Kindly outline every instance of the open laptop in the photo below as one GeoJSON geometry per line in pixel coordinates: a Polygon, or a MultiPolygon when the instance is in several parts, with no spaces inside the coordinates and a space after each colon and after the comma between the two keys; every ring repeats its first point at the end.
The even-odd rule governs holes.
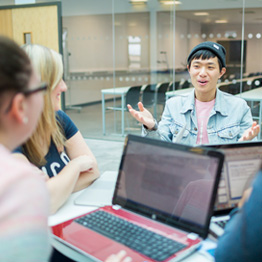
{"type": "Polygon", "coordinates": [[[231,210],[237,206],[245,190],[252,185],[253,178],[261,166],[262,160],[262,142],[254,142],[250,141],[248,142],[239,142],[231,144],[208,145],[207,148],[214,148],[222,150],[225,156],[224,164],[218,189],[217,198],[214,207],[214,215],[211,220],[210,229],[210,233],[217,237],[222,236],[226,222],[230,219],[229,214],[231,210]]]}
{"type": "Polygon", "coordinates": [[[111,254],[123,249],[135,262],[154,261],[178,261],[199,247],[202,240],[207,236],[218,184],[223,164],[224,155],[217,150],[191,147],[138,136],[129,135],[126,139],[113,198],[113,206],[102,207],[77,218],[52,227],[54,237],[65,244],[97,261],[103,261],[111,254]]]}

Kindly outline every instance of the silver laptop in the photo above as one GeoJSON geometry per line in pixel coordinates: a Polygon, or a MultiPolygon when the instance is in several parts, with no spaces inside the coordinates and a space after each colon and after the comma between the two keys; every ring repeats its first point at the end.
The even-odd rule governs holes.
{"type": "Polygon", "coordinates": [[[241,142],[230,144],[211,145],[207,146],[222,150],[225,156],[225,159],[218,189],[217,197],[214,208],[214,215],[211,220],[210,229],[210,233],[216,237],[222,236],[226,222],[230,219],[229,212],[238,205],[244,191],[252,185],[253,178],[261,166],[262,161],[262,142],[248,142],[241,142]]]}

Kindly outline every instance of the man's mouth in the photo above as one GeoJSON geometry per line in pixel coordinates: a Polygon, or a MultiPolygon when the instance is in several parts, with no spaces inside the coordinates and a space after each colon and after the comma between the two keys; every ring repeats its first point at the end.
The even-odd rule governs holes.
{"type": "Polygon", "coordinates": [[[201,85],[205,85],[209,82],[206,80],[200,80],[197,82],[201,85]]]}

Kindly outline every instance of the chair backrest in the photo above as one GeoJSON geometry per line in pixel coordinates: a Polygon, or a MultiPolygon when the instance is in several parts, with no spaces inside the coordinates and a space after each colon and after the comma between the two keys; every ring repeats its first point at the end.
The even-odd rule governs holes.
{"type": "Polygon", "coordinates": [[[251,88],[251,83],[250,82],[245,80],[246,81],[242,81],[242,92],[249,91],[251,88]]]}
{"type": "Polygon", "coordinates": [[[156,84],[150,84],[148,85],[144,88],[144,89],[142,93],[142,102],[145,107],[152,107],[154,105],[155,101],[155,96],[156,84]]]}
{"type": "Polygon", "coordinates": [[[239,94],[240,92],[240,82],[236,82],[238,83],[233,83],[228,85],[228,93],[232,94],[233,95],[239,94]]]}
{"type": "Polygon", "coordinates": [[[143,86],[134,86],[129,88],[126,94],[126,105],[129,104],[135,109],[139,108],[138,107],[137,104],[140,100],[140,96],[141,88],[143,86]]]}
{"type": "Polygon", "coordinates": [[[157,92],[157,104],[165,104],[166,97],[165,94],[167,91],[169,87],[169,84],[171,83],[167,82],[165,83],[163,83],[158,87],[157,92]]]}
{"type": "Polygon", "coordinates": [[[180,89],[180,81],[174,81],[176,82],[171,82],[169,85],[168,91],[171,91],[180,89]]]}
{"type": "Polygon", "coordinates": [[[219,86],[219,90],[220,90],[224,92],[229,92],[229,84],[224,84],[219,86]]]}
{"type": "Polygon", "coordinates": [[[181,86],[181,89],[184,89],[189,87],[190,85],[189,81],[187,80],[185,80],[181,86]]]}
{"type": "Polygon", "coordinates": [[[251,84],[251,89],[254,89],[262,86],[262,78],[257,78],[253,80],[251,84]]]}

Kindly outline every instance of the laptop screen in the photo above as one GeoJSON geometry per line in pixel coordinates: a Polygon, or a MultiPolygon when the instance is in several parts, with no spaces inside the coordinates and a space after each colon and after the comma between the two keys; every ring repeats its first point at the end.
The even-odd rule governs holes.
{"type": "Polygon", "coordinates": [[[207,147],[213,147],[221,149],[225,155],[225,159],[222,172],[218,190],[217,197],[214,208],[215,214],[226,214],[232,209],[236,207],[238,203],[241,198],[243,193],[252,183],[254,176],[257,172],[261,165],[262,155],[262,142],[242,142],[244,143],[239,143],[219,145],[211,145],[207,147]]]}
{"type": "Polygon", "coordinates": [[[199,148],[194,148],[158,140],[129,135],[126,142],[120,166],[118,178],[113,200],[113,204],[117,204],[123,207],[142,214],[162,222],[175,225],[201,234],[202,230],[207,227],[211,216],[220,173],[222,168],[223,156],[220,152],[199,148]]]}

